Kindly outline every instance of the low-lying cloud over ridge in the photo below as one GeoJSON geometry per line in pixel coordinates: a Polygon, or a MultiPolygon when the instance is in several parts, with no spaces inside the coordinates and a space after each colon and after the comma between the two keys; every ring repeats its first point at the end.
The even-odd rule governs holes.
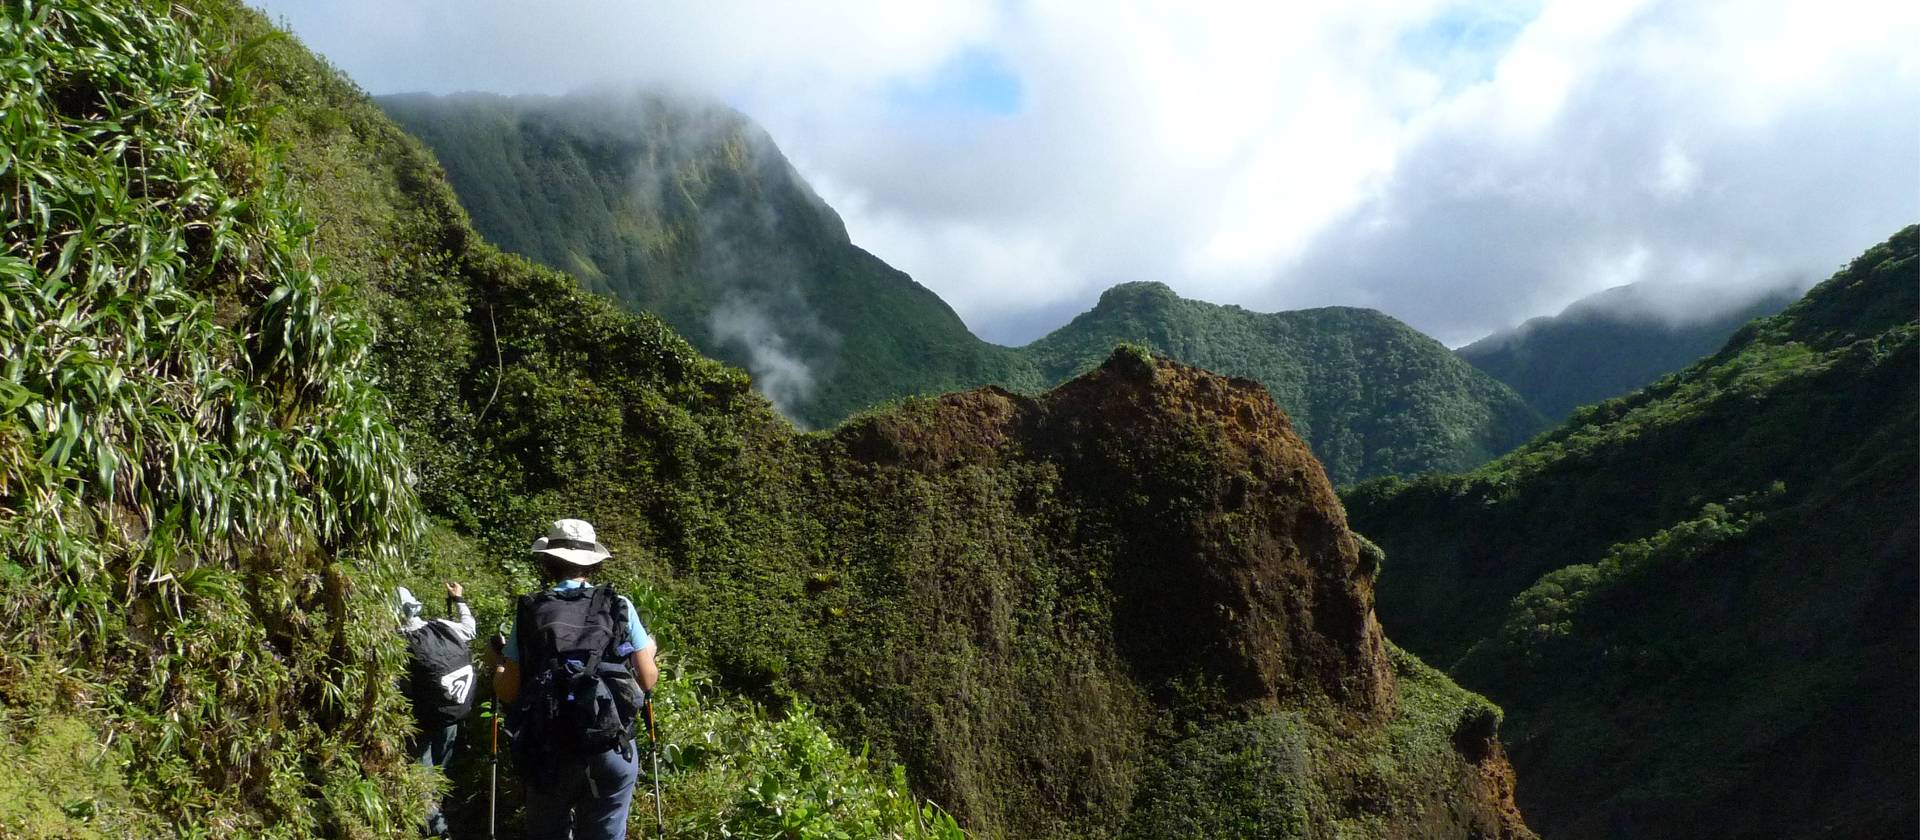
{"type": "Polygon", "coordinates": [[[846,221],[855,241],[937,291],[984,337],[1015,344],[1057,326],[1115,282],[1162,279],[1189,296],[1264,310],[1344,303],[1377,307],[1455,345],[1621,283],[1650,280],[1748,287],[1817,279],[1920,213],[1920,5],[1904,2],[1439,2],[1291,4],[1029,2],[636,4],[583,0],[547,5],[488,0],[267,0],[260,4],[373,91],[561,91],[597,82],[657,84],[725,99],[759,120],[846,221]]]}

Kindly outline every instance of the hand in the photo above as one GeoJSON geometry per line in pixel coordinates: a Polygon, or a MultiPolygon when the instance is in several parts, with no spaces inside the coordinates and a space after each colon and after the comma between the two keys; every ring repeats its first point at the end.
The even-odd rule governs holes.
{"type": "Polygon", "coordinates": [[[449,597],[456,598],[462,598],[464,594],[464,590],[461,584],[454,582],[446,582],[445,587],[449,597]]]}

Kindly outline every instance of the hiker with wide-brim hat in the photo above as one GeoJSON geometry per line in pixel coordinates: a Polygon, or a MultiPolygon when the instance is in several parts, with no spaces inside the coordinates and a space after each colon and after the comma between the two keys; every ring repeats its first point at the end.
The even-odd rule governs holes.
{"type": "Polygon", "coordinates": [[[531,840],[620,840],[624,836],[639,764],[631,728],[645,696],[657,683],[656,647],[629,599],[591,581],[594,573],[611,554],[598,540],[592,525],[582,520],[562,518],[531,546],[530,554],[540,565],[549,586],[519,599],[513,629],[503,646],[495,680],[496,695],[508,710],[514,756],[526,787],[525,836],[531,840]]]}

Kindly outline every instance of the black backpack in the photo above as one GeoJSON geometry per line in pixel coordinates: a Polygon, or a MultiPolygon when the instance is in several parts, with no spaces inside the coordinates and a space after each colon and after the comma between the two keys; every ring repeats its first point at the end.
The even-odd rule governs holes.
{"type": "Polygon", "coordinates": [[[517,764],[534,772],[528,776],[534,780],[569,757],[580,758],[612,750],[631,760],[633,722],[644,697],[618,651],[621,644],[630,642],[626,615],[612,587],[603,585],[542,592],[520,597],[515,618],[522,674],[522,689],[514,710],[513,751],[517,764]]]}
{"type": "Polygon", "coordinates": [[[451,726],[466,718],[470,712],[476,676],[467,644],[443,621],[427,621],[425,626],[404,634],[410,655],[407,694],[412,705],[415,718],[423,728],[451,726]]]}

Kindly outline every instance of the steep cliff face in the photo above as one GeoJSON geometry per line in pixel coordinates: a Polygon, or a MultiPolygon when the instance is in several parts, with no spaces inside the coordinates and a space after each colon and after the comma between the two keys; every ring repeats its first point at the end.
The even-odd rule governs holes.
{"type": "Polygon", "coordinates": [[[470,94],[448,97],[405,95],[380,98],[385,111],[434,150],[479,232],[503,248],[571,273],[586,288],[661,317],[703,353],[750,370],[758,388],[795,422],[822,427],[887,399],[995,382],[1027,388],[1043,385],[1016,351],[978,340],[939,296],[852,243],[840,217],[817,196],[760,127],[720,103],[661,94],[599,91],[559,97],[470,94]]]}
{"type": "Polygon", "coordinates": [[[971,826],[1011,836],[1327,836],[1339,830],[1370,836],[1529,836],[1512,802],[1512,776],[1495,738],[1498,710],[1451,686],[1385,641],[1371,609],[1379,554],[1354,537],[1324,472],[1264,388],[1123,348],[1097,369],[1037,398],[991,388],[916,402],[851,422],[822,447],[829,494],[874,498],[873,486],[912,487],[914,509],[862,508],[857,516],[874,533],[914,532],[918,545],[947,547],[930,558],[905,556],[827,521],[835,556],[887,557],[848,579],[893,582],[905,592],[897,619],[871,635],[858,633],[831,659],[895,662],[867,679],[858,667],[823,679],[817,696],[856,698],[828,710],[849,718],[898,716],[939,734],[927,745],[891,742],[971,826]],[[888,712],[887,694],[903,689],[924,698],[888,712]],[[912,665],[869,652],[876,648],[920,651],[912,665]]]}
{"type": "Polygon", "coordinates": [[[904,423],[883,417],[857,424],[843,435],[851,455],[877,466],[932,474],[1015,463],[1039,463],[1057,475],[1061,494],[1098,522],[1084,526],[1111,546],[1106,577],[1114,599],[1114,630],[1124,662],[1149,685],[1165,684],[1190,671],[1213,676],[1233,703],[1270,703],[1313,696],[1331,699],[1361,716],[1378,716],[1391,704],[1383,638],[1372,614],[1372,563],[1363,559],[1323,471],[1262,386],[1247,379],[1230,379],[1123,350],[1104,366],[1036,399],[993,388],[936,398],[904,423]]]}
{"type": "Polygon", "coordinates": [[[1274,700],[1318,694],[1365,716],[1385,711],[1392,695],[1382,635],[1372,613],[1372,565],[1362,557],[1323,469],[1263,387],[1248,379],[1227,379],[1191,368],[1121,352],[1109,364],[1046,395],[1040,435],[1083,505],[1108,508],[1127,548],[1117,560],[1114,587],[1126,620],[1116,629],[1123,639],[1150,640],[1122,645],[1138,672],[1151,675],[1171,662],[1191,661],[1203,672],[1223,678],[1232,698],[1274,700]],[[1178,476],[1181,458],[1203,456],[1209,469],[1199,476],[1178,476]],[[1185,480],[1180,487],[1153,487],[1171,474],[1185,480]]]}

